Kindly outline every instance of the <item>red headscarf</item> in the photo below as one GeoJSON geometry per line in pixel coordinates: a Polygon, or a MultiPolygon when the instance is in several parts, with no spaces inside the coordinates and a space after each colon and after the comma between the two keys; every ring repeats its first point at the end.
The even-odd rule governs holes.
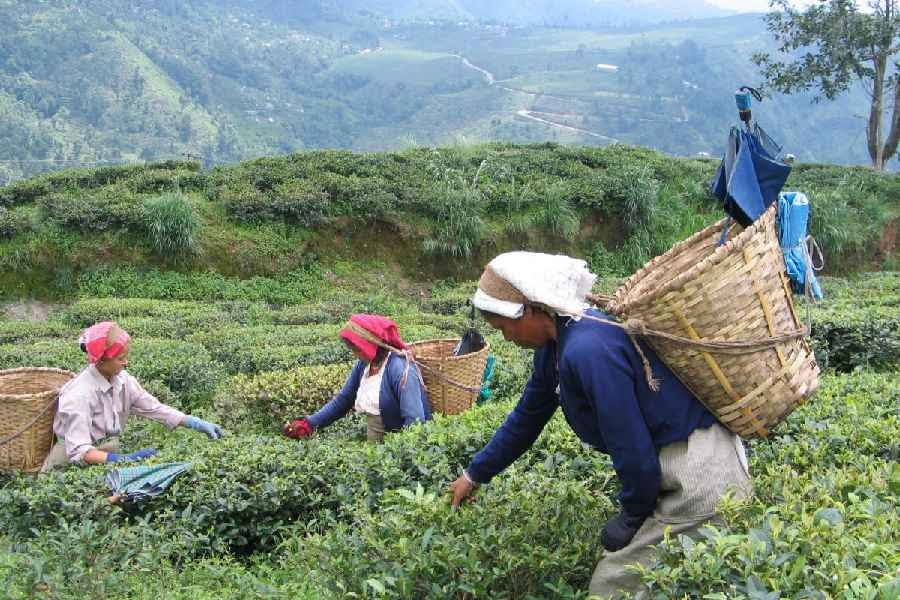
{"type": "Polygon", "coordinates": [[[350,328],[351,324],[363,329],[387,345],[400,350],[406,349],[406,345],[401,338],[396,323],[392,320],[384,316],[367,314],[354,314],[339,335],[359,349],[369,363],[373,361],[379,347],[374,343],[365,339],[350,328]]]}
{"type": "Polygon", "coordinates": [[[129,334],[118,326],[115,322],[106,321],[95,324],[84,331],[79,339],[79,343],[84,345],[90,363],[96,363],[103,358],[109,359],[114,358],[120,354],[128,344],[130,340],[129,334]]]}

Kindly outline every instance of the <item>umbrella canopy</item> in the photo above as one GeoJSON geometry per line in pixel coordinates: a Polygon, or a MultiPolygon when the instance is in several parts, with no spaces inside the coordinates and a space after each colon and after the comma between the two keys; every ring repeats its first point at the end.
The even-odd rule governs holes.
{"type": "Polygon", "coordinates": [[[159,495],[165,491],[177,476],[187,471],[192,464],[188,462],[179,462],[148,466],[125,467],[113,469],[107,473],[107,482],[115,496],[119,496],[123,500],[134,502],[144,501],[159,495]]]}
{"type": "Polygon", "coordinates": [[[795,292],[804,294],[808,286],[813,299],[821,299],[823,294],[815,276],[811,258],[807,249],[807,230],[810,211],[810,205],[807,196],[800,192],[787,192],[779,194],[778,217],[780,242],[784,255],[788,274],[795,292]]]}
{"type": "Polygon", "coordinates": [[[711,193],[721,201],[726,212],[737,222],[746,227],[758,218],[777,198],[790,172],[791,167],[775,158],[781,148],[756,124],[751,128],[742,129],[737,127],[731,129],[726,153],[710,186],[711,193]]]}

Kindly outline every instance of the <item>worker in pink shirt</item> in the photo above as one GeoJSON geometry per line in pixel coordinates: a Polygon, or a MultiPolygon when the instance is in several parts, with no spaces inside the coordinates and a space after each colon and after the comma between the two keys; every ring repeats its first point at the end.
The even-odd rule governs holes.
{"type": "Polygon", "coordinates": [[[130,346],[130,335],[114,322],[105,321],[96,324],[84,331],[78,342],[88,357],[88,365],[61,389],[58,409],[54,422],[54,430],[57,440],[43,464],[42,472],[72,464],[95,464],[142,460],[156,454],[157,450],[145,448],[128,454],[120,453],[119,436],[123,431],[129,416],[133,414],[160,422],[172,429],[180,425],[204,432],[210,439],[218,439],[223,433],[219,426],[182,412],[161,402],[143,388],[136,379],[126,371],[130,346]]]}

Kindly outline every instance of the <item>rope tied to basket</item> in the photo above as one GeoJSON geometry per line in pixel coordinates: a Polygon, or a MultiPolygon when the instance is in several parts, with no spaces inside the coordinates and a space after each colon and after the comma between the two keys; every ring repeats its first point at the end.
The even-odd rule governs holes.
{"type": "Polygon", "coordinates": [[[403,357],[406,362],[403,375],[401,381],[401,386],[405,387],[408,380],[408,376],[411,364],[416,364],[418,368],[417,372],[420,383],[424,386],[424,381],[422,378],[421,370],[425,370],[439,379],[451,385],[468,392],[473,393],[482,391],[480,386],[468,386],[458,382],[448,377],[443,373],[417,361],[413,352],[408,349],[399,349],[388,344],[367,330],[350,321],[345,327],[367,341],[377,346],[403,357]]]}
{"type": "MultiPolygon", "coordinates": [[[[774,336],[748,340],[730,340],[702,339],[696,340],[649,328],[644,322],[638,319],[628,319],[623,323],[582,315],[582,317],[621,328],[630,335],[638,335],[663,339],[699,350],[715,353],[726,354],[744,354],[769,349],[786,342],[809,335],[809,328],[806,326],[774,336]]],[[[614,302],[608,300],[609,296],[589,294],[587,298],[591,303],[616,313],[614,302]]]]}

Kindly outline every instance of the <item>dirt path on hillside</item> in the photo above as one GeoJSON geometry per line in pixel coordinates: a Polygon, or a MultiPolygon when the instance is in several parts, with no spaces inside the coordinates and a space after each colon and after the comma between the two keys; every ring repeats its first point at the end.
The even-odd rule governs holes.
{"type": "MultiPolygon", "coordinates": [[[[520,108],[515,114],[519,117],[541,123],[548,126],[597,138],[613,143],[619,143],[618,139],[592,131],[556,122],[550,118],[555,116],[573,118],[580,118],[581,115],[545,113],[520,108]]],[[[484,68],[472,63],[465,57],[461,55],[453,55],[460,59],[465,67],[481,73],[489,86],[494,86],[507,92],[524,94],[534,97],[544,97],[565,100],[564,97],[547,94],[499,85],[494,74],[484,68]]]]}

